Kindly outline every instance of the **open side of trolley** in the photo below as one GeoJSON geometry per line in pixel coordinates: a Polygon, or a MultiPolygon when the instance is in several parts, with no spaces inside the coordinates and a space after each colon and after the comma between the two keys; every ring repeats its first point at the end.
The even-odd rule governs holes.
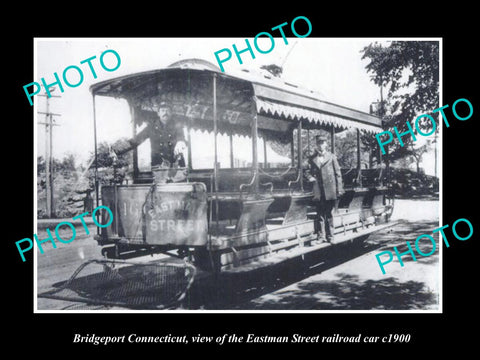
{"type": "MultiPolygon", "coordinates": [[[[104,255],[110,258],[125,258],[160,252],[179,257],[188,257],[198,268],[216,272],[239,267],[280,253],[301,254],[330,244],[315,244],[311,187],[303,179],[303,132],[322,129],[330,132],[333,152],[335,149],[335,134],[349,128],[356,128],[358,160],[356,169],[342,169],[346,193],[338,200],[335,209],[335,243],[363,239],[371,233],[385,227],[393,210],[393,200],[390,196],[381,165],[374,169],[362,169],[360,161],[360,131],[373,133],[381,131],[381,121],[378,117],[320,100],[314,94],[277,79],[250,75],[234,76],[219,72],[213,65],[199,60],[187,60],[173,64],[168,68],[130,75],[98,83],[90,87],[94,100],[94,121],[96,129],[95,96],[106,96],[125,99],[129,103],[133,135],[144,118],[155,115],[161,102],[167,102],[171,105],[174,121],[181,123],[189,132],[193,129],[214,133],[214,156],[211,169],[194,169],[195,156],[188,141],[188,163],[186,168],[161,169],[143,172],[138,169],[136,150],[133,150],[133,183],[101,185],[95,180],[97,205],[107,205],[115,215],[111,226],[102,229],[96,237],[104,255]],[[232,135],[250,136],[251,142],[251,164],[247,167],[236,167],[233,160],[232,135]],[[266,146],[270,141],[291,147],[291,164],[282,168],[268,166],[266,146]],[[230,136],[230,166],[226,168],[219,167],[217,137],[220,133],[230,136]],[[184,174],[183,182],[161,183],[156,179],[164,178],[167,174],[174,179],[177,174],[184,174]],[[259,142],[261,138],[264,146],[263,165],[259,160],[259,142]]],[[[95,154],[97,154],[97,140],[95,131],[95,154]]]]}

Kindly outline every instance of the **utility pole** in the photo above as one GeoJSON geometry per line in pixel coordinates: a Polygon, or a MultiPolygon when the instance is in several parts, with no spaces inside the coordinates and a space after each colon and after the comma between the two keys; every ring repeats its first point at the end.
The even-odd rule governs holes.
{"type": "MultiPolygon", "coordinates": [[[[385,117],[385,110],[383,94],[383,75],[381,76],[380,91],[380,116],[383,122],[384,115],[385,117]]],[[[390,165],[389,152],[389,147],[387,144],[386,149],[386,154],[385,161],[386,163],[387,177],[388,175],[390,165]]],[[[381,156],[381,152],[379,147],[379,156],[381,156]]]]}
{"type": "MultiPolygon", "coordinates": [[[[45,157],[46,185],[46,207],[47,217],[51,218],[55,216],[54,198],[53,183],[53,140],[52,142],[53,134],[53,126],[60,126],[54,123],[53,116],[60,116],[62,115],[50,112],[49,107],[49,96],[41,94],[40,96],[46,97],[46,112],[38,112],[36,113],[45,115],[45,122],[39,122],[37,123],[45,125],[45,157]]],[[[51,87],[50,92],[52,92],[56,89],[51,87]]],[[[53,97],[60,98],[60,96],[51,95],[53,97]]]]}

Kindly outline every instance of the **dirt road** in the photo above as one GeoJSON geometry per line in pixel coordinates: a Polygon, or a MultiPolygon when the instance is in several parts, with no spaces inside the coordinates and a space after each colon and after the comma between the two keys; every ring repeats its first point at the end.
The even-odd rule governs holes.
{"type": "MultiPolygon", "coordinates": [[[[403,257],[404,267],[401,267],[397,259],[385,266],[387,274],[383,275],[374,255],[385,250],[392,250],[395,245],[400,252],[407,251],[405,241],[409,241],[413,244],[418,235],[429,233],[438,226],[438,202],[430,200],[397,200],[393,220],[401,219],[402,223],[389,230],[384,230],[370,236],[362,247],[335,246],[323,253],[317,258],[309,259],[307,266],[304,261],[300,272],[298,263],[288,263],[276,268],[257,273],[234,278],[228,277],[219,280],[223,282],[222,290],[209,288],[200,282],[196,283],[181,309],[231,310],[439,310],[440,293],[440,278],[438,248],[438,236],[434,236],[437,242],[437,251],[429,257],[417,257],[417,261],[413,261],[410,256],[403,257]]],[[[58,249],[53,249],[49,243],[45,247],[45,254],[37,254],[37,287],[39,293],[55,288],[60,283],[67,280],[80,265],[87,260],[100,257],[100,249],[92,238],[96,228],[91,226],[89,236],[85,235],[84,229],[78,229],[76,239],[69,244],[59,244],[58,249]]],[[[79,309],[83,307],[71,302],[39,298],[36,306],[41,310],[79,309]]],[[[424,252],[428,253],[431,248],[431,244],[426,243],[424,252]]],[[[39,238],[46,237],[44,231],[38,231],[39,238]]],[[[71,234],[67,228],[65,238],[69,238],[71,234]]],[[[113,308],[97,307],[103,310],[113,308]]]]}
{"type": "MultiPolygon", "coordinates": [[[[400,253],[407,251],[406,240],[413,245],[417,237],[422,234],[431,234],[432,230],[438,227],[438,201],[404,200],[397,200],[392,220],[403,220],[404,222],[394,227],[389,231],[383,231],[370,236],[364,247],[353,252],[347,248],[341,249],[336,253],[337,259],[318,268],[308,277],[277,290],[231,306],[230,309],[259,310],[439,310],[440,302],[440,287],[441,275],[439,263],[438,233],[434,236],[438,250],[433,255],[426,257],[417,256],[416,262],[409,255],[402,257],[404,264],[403,268],[397,259],[385,266],[386,274],[382,273],[375,256],[382,251],[389,250],[393,252],[393,247],[397,246],[400,253]]],[[[420,246],[424,253],[429,253],[432,248],[431,244],[422,242],[420,246]]]]}

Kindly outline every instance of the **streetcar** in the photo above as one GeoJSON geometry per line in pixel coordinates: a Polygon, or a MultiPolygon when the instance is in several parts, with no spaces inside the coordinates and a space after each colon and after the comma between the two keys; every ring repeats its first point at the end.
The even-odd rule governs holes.
{"type": "MultiPolygon", "coordinates": [[[[374,135],[382,130],[382,120],[377,116],[322,100],[316,94],[273,76],[242,71],[235,75],[221,72],[214,64],[198,59],[189,59],[176,62],[166,68],[127,75],[93,84],[90,88],[93,98],[95,127],[98,115],[95,105],[98,96],[125,100],[129,107],[133,134],[137,134],[143,118],[156,117],[161,103],[169,103],[173,120],[189,134],[194,130],[213,134],[214,152],[210,167],[195,167],[197,151],[192,152],[191,141],[186,141],[185,164],[169,168],[152,167],[146,171],[139,166],[137,148],[132,150],[132,171],[130,180],[101,186],[95,179],[97,205],[107,206],[114,216],[110,225],[101,229],[95,237],[105,257],[112,259],[124,259],[159,253],[187,260],[197,268],[214,273],[245,267],[282,254],[282,258],[301,255],[328,246],[363,240],[370,234],[389,226],[393,205],[383,165],[368,169],[362,168],[360,158],[360,136],[362,132],[374,135]],[[314,221],[316,215],[312,200],[312,185],[304,179],[305,150],[305,132],[323,131],[331,135],[331,149],[335,152],[335,137],[349,128],[357,132],[358,166],[342,170],[345,192],[336,202],[334,210],[334,239],[328,244],[317,244],[314,221]],[[266,148],[274,142],[290,149],[289,163],[279,167],[269,166],[266,148]],[[246,137],[251,143],[251,161],[242,164],[234,163],[236,147],[232,143],[234,135],[246,137]],[[217,136],[230,138],[230,148],[218,149],[217,136]],[[219,164],[219,151],[230,151],[230,162],[219,164]],[[165,183],[164,178],[174,179],[165,183]]],[[[108,213],[104,211],[102,223],[108,223],[108,213]]],[[[97,154],[97,139],[95,130],[95,154],[97,154]]]]}

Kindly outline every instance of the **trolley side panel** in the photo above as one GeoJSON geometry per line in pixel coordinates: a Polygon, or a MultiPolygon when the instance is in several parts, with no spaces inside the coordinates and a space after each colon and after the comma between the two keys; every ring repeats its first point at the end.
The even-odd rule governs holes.
{"type": "Polygon", "coordinates": [[[108,238],[117,237],[128,239],[130,243],[143,243],[143,230],[142,207],[150,191],[149,186],[102,186],[102,203],[110,208],[114,215],[114,219],[112,223],[108,228],[102,229],[104,236],[108,238]]]}
{"type": "Polygon", "coordinates": [[[114,214],[114,221],[109,227],[102,229],[103,239],[105,243],[118,238],[127,240],[129,244],[136,245],[200,246],[206,245],[208,225],[207,218],[207,195],[203,184],[189,183],[173,183],[158,185],[136,185],[106,186],[102,187],[102,203],[110,208],[114,214]]]}
{"type": "Polygon", "coordinates": [[[203,246],[207,244],[208,225],[207,216],[207,194],[203,185],[192,183],[187,184],[172,184],[158,185],[148,198],[145,208],[146,234],[146,244],[151,245],[198,246],[203,246]]]}

